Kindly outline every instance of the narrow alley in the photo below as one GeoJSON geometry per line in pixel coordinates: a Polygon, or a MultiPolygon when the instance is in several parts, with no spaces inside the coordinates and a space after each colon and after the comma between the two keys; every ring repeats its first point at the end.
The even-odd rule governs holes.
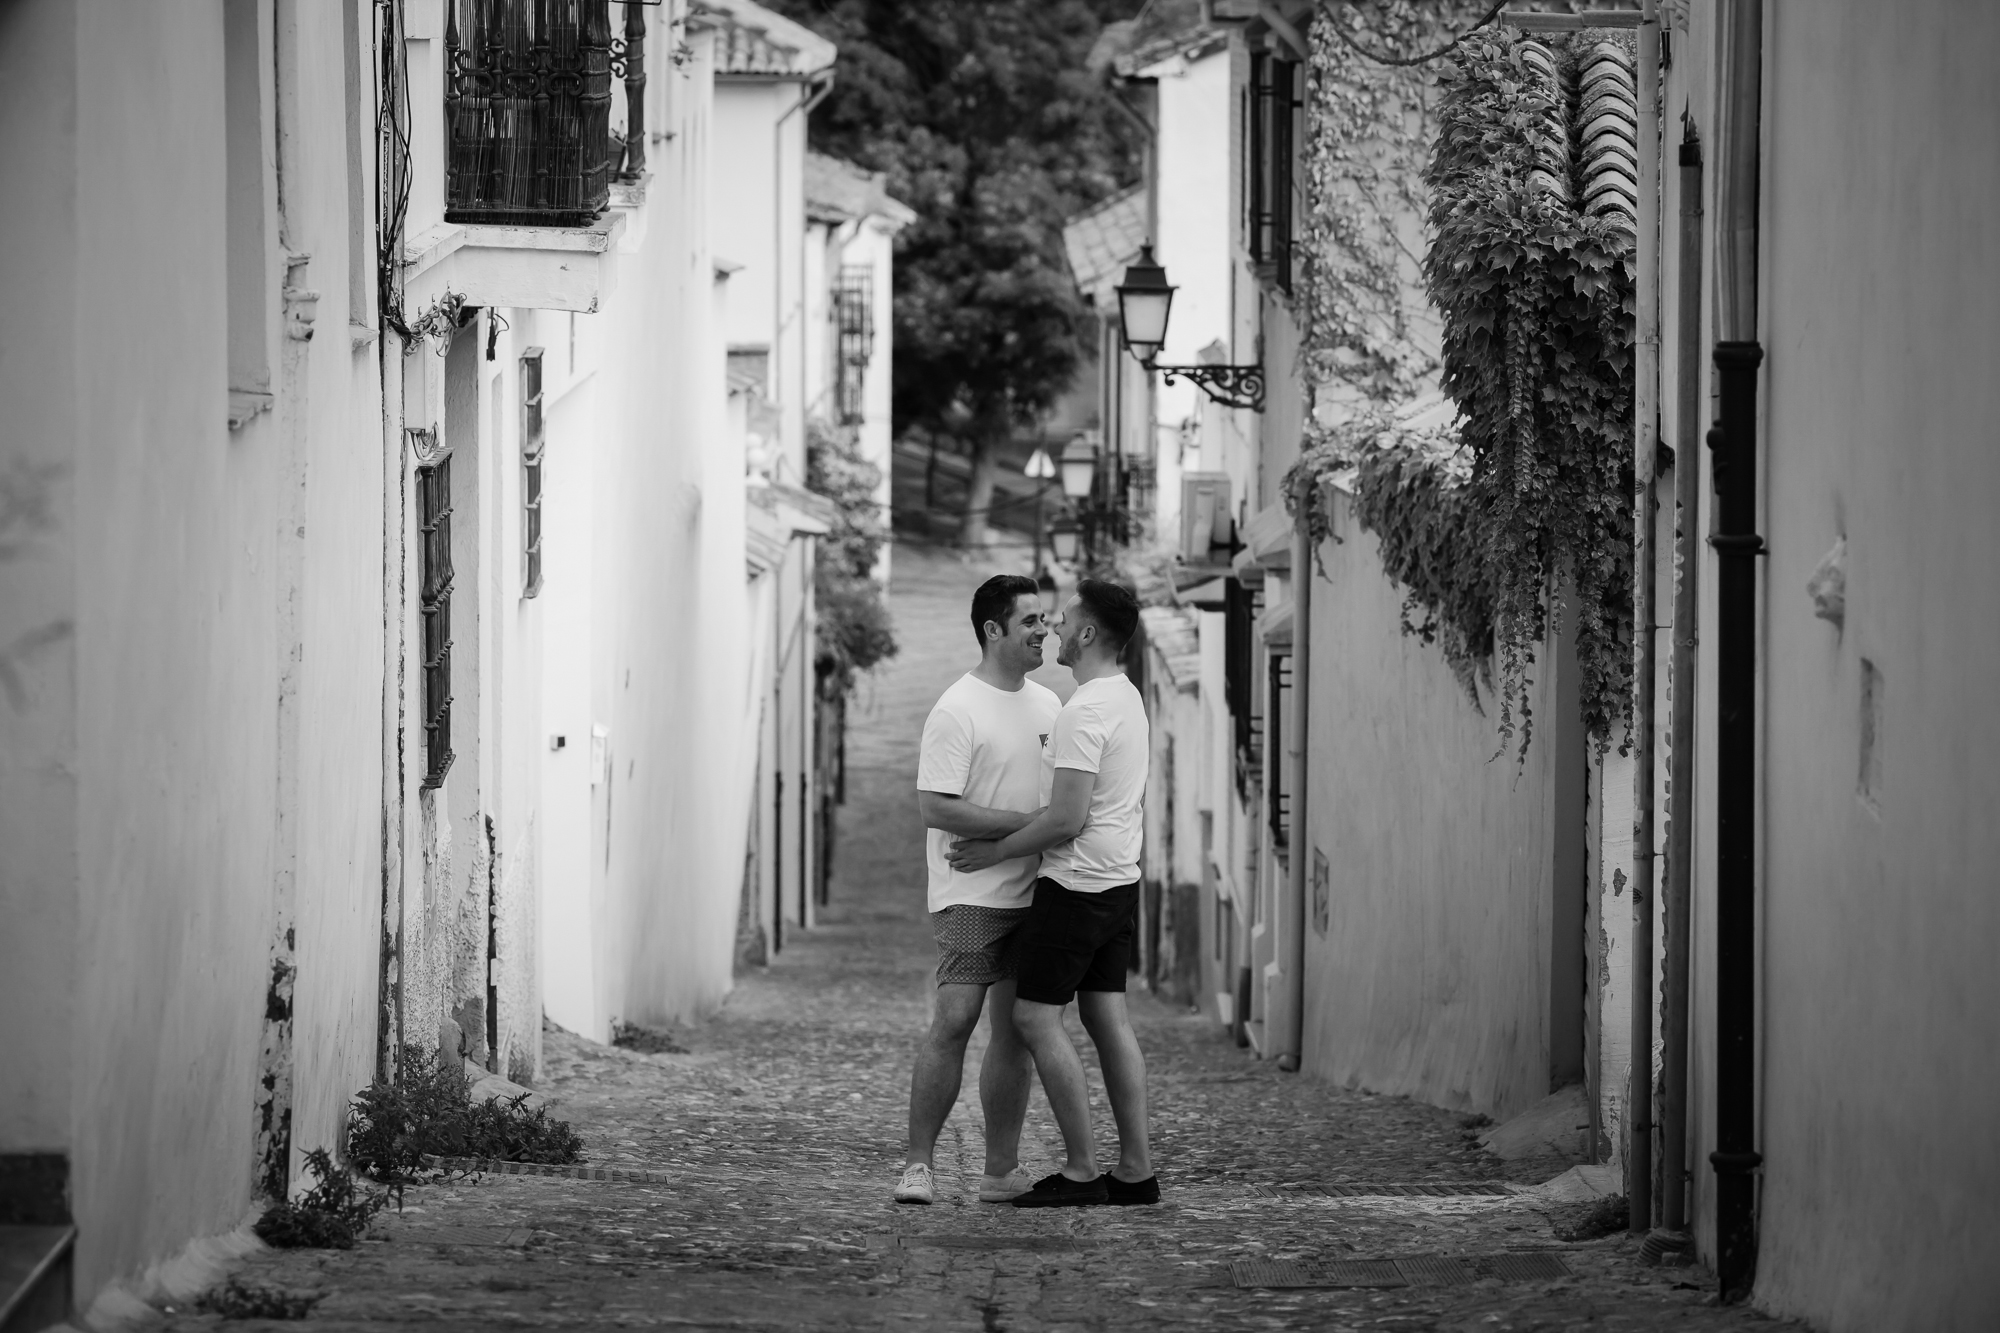
{"type": "MultiPolygon", "coordinates": [[[[685,1051],[645,1055],[548,1031],[544,1093],[586,1138],[586,1165],[541,1175],[486,1174],[413,1188],[354,1251],[261,1251],[237,1270],[239,1285],[316,1295],[310,1327],[850,1329],[1386,1328],[1460,1330],[1731,1328],[1768,1321],[1743,1307],[1717,1308],[1705,1274],[1639,1266],[1630,1236],[1563,1246],[1551,1231],[1549,1197],[1523,1187],[1563,1168],[1562,1162],[1504,1164],[1480,1151],[1455,1114],[1419,1103],[1341,1090],[1249,1058],[1208,1018],[1176,1011],[1135,989],[1134,1012],[1150,1065],[1155,1141],[1166,1198],[1158,1208],[1028,1211],[975,1203],[981,1128],[971,1079],[944,1134],[937,1207],[895,1207],[888,1197],[901,1159],[910,1055],[927,1017],[932,947],[924,915],[921,833],[910,793],[918,733],[931,701],[972,658],[963,609],[985,567],[908,547],[898,550],[892,607],[904,649],[858,697],[830,907],[819,930],[791,937],[769,968],[746,976],[714,1020],[672,1034],[685,1051]],[[1260,1288],[1289,1260],[1309,1279],[1317,1262],[1468,1258],[1458,1281],[1425,1286],[1422,1264],[1368,1274],[1359,1289],[1260,1288]],[[1499,1254],[1557,1260],[1568,1275],[1511,1282],[1499,1254]]],[[[1030,1169],[1054,1169],[1060,1143],[1038,1090],[1024,1139],[1030,1169]]],[[[220,1317],[177,1308],[169,1329],[212,1328],[220,1317]]],[[[1038,677],[1067,694],[1067,670],[1048,665],[1038,677]]]]}

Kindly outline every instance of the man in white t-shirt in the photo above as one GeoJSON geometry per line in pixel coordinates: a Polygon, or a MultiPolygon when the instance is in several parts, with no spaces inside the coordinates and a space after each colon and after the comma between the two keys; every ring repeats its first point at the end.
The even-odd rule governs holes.
{"type": "Polygon", "coordinates": [[[1144,1061],[1125,1007],[1126,977],[1132,961],[1150,733],[1142,699],[1119,662],[1139,623],[1137,600],[1130,591],[1115,584],[1084,578],[1057,623],[1059,662],[1071,667],[1079,686],[1057,717],[1050,748],[1047,807],[1023,827],[994,841],[972,837],[955,845],[950,862],[965,871],[1041,853],[1041,869],[1020,944],[1014,1022],[1031,1054],[1064,1139],[1067,1155],[1065,1166],[1011,1201],[1018,1207],[1158,1203],[1160,1195],[1149,1152],[1144,1061]],[[1120,1158],[1109,1174],[1098,1175],[1083,1065],[1062,1019],[1072,998],[1098,1052],[1119,1137],[1120,1158]]]}
{"type": "Polygon", "coordinates": [[[933,1021],[918,1055],[912,1081],[907,1162],[893,1197],[900,1203],[928,1204],[934,1201],[933,1153],[937,1136],[959,1093],[966,1047],[990,992],[990,1041],[981,1067],[980,1094],[986,1129],[985,1173],[978,1192],[982,1202],[1008,1202],[1031,1187],[1017,1157],[1030,1086],[1031,1064],[1013,1023],[1016,944],[1028,909],[1040,858],[1023,854],[975,869],[956,869],[946,858],[954,838],[998,838],[1028,824],[1042,804],[1043,755],[1061,704],[1053,691],[1025,677],[1042,664],[1049,619],[1036,581],[1015,574],[988,579],[973,597],[971,618],[981,649],[981,663],[946,689],[927,719],[922,738],[917,786],[927,837],[929,911],[939,952],[933,1021]]]}

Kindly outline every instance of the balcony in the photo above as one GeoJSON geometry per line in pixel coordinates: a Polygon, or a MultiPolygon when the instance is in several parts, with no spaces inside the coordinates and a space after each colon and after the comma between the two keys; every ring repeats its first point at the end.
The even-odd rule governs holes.
{"type": "Polygon", "coordinates": [[[612,169],[610,0],[448,0],[445,37],[447,156],[446,221],[564,227],[587,227],[607,206],[612,169]]]}
{"type": "Polygon", "coordinates": [[[594,311],[615,285],[619,240],[645,195],[645,5],[617,0],[440,0],[441,29],[410,31],[414,106],[442,104],[443,115],[426,127],[420,110],[412,127],[413,168],[444,187],[419,185],[403,250],[406,310],[420,311],[451,293],[470,305],[594,311]],[[626,84],[622,109],[614,104],[614,76],[626,84]],[[614,38],[613,3],[623,12],[622,34],[614,38]]]}

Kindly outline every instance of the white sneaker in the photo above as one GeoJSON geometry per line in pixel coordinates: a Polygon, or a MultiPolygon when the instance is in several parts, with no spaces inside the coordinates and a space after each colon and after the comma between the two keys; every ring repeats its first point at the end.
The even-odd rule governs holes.
{"type": "Polygon", "coordinates": [[[929,1205],[935,1202],[935,1186],[932,1168],[924,1163],[910,1163],[905,1167],[893,1196],[896,1203],[929,1205]]]}
{"type": "Polygon", "coordinates": [[[979,1201],[986,1203],[1003,1203],[1029,1192],[1033,1187],[1034,1181],[1025,1168],[1018,1165],[1005,1176],[982,1175],[978,1195],[979,1201]]]}

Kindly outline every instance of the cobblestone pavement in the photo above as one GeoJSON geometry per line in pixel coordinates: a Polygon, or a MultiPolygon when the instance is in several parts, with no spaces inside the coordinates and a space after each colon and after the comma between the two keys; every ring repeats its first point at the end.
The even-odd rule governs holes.
{"type": "MultiPolygon", "coordinates": [[[[308,1321],[324,1328],[438,1327],[1021,1330],[1202,1329],[1552,1330],[1727,1329],[1765,1321],[1750,1311],[1715,1307],[1706,1273],[1640,1267],[1626,1237],[1559,1247],[1538,1201],[1511,1196],[1330,1198],[1311,1187],[1347,1183],[1497,1182],[1504,1174],[1447,1111],[1280,1074],[1233,1047],[1212,1023],[1135,993],[1134,1013],[1150,1064],[1162,1207],[1029,1211],[975,1202],[981,1136],[972,1079],[939,1147],[940,1203],[930,1208],[893,1206],[913,1042],[927,1019],[930,953],[910,777],[922,714],[973,651],[963,606],[982,571],[907,549],[897,554],[895,607],[905,650],[859,702],[831,911],[821,930],[792,937],[767,971],[745,979],[717,1018],[677,1032],[688,1053],[645,1056],[550,1032],[544,1086],[586,1138],[590,1164],[651,1174],[612,1181],[493,1175],[419,1187],[352,1252],[264,1252],[240,1274],[247,1283],[325,1294],[308,1321]],[[1553,1248],[1573,1275],[1552,1281],[1343,1290],[1238,1289],[1231,1262],[1472,1254],[1553,1248]]],[[[1054,1169],[1060,1143],[1038,1089],[1023,1150],[1032,1168],[1054,1169]]],[[[177,1312],[173,1329],[215,1326],[217,1317],[177,1312]]]]}

